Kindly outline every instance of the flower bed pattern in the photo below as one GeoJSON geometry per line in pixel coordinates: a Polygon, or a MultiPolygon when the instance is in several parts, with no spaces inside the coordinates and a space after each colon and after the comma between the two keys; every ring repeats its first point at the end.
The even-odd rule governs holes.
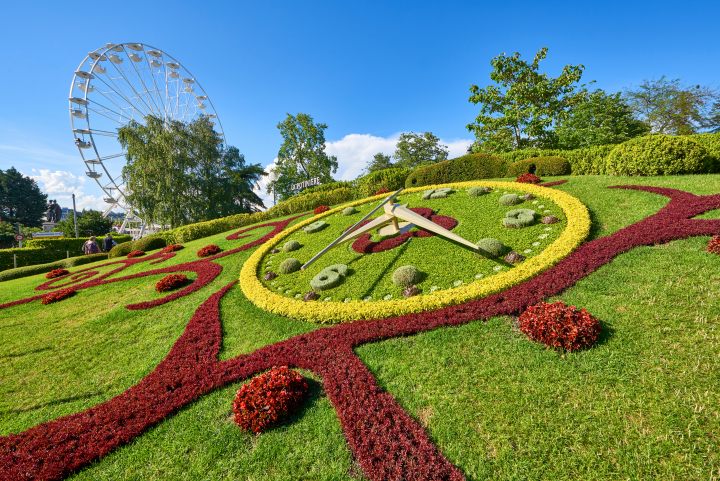
{"type": "Polygon", "coordinates": [[[45,305],[57,302],[75,295],[76,291],[73,289],[68,288],[66,289],[61,289],[47,294],[42,297],[41,304],[45,305]]]}
{"type": "Polygon", "coordinates": [[[584,309],[578,309],[573,306],[568,306],[560,301],[552,303],[541,302],[533,306],[528,307],[519,317],[519,329],[530,338],[551,347],[571,351],[587,348],[595,344],[600,334],[601,328],[599,321],[592,316],[584,309]]]}
{"type": "Polygon", "coordinates": [[[715,235],[709,240],[708,245],[706,251],[715,254],[720,255],[720,235],[715,235]]]}
{"type": "Polygon", "coordinates": [[[127,258],[130,259],[140,257],[145,255],[146,254],[144,251],[140,250],[132,250],[127,254],[127,258]]]}
{"type": "Polygon", "coordinates": [[[313,211],[314,214],[317,215],[328,211],[329,209],[330,211],[330,207],[326,205],[319,205],[321,206],[317,206],[313,211]]]}
{"type": "Polygon", "coordinates": [[[56,269],[53,269],[44,276],[48,279],[52,279],[68,275],[69,271],[65,269],[60,268],[56,269]]]}
{"type": "MultiPolygon", "coordinates": [[[[222,361],[218,359],[222,338],[219,302],[234,283],[224,286],[199,307],[168,355],[148,376],[120,395],[85,411],[38,425],[21,433],[0,437],[0,479],[60,479],[104,456],[199,397],[215,389],[252,376],[275,366],[289,366],[311,370],[322,378],[325,392],[338,413],[345,436],[356,460],[369,480],[463,480],[463,473],[450,463],[430,440],[422,426],[405,411],[390,394],[381,388],[372,374],[354,352],[354,348],[363,344],[506,314],[516,314],[550,296],[556,295],[621,254],[638,246],[660,244],[689,237],[713,235],[720,231],[720,219],[692,219],[707,211],[720,208],[720,195],[700,196],[672,189],[637,186],[622,187],[670,196],[670,202],[658,212],[611,235],[588,242],[548,270],[503,292],[442,309],[370,321],[360,321],[321,329],[266,346],[251,353],[222,361]]],[[[259,244],[253,241],[240,249],[259,244]]],[[[18,302],[0,305],[4,309],[18,302]]]]}
{"type": "Polygon", "coordinates": [[[166,276],[156,283],[156,292],[165,292],[179,288],[184,286],[190,283],[190,281],[186,275],[182,274],[171,274],[166,276]]]}
{"type": "Polygon", "coordinates": [[[535,184],[539,184],[543,181],[536,175],[531,173],[526,173],[521,175],[516,178],[516,182],[523,183],[535,184]]]}
{"type": "Polygon", "coordinates": [[[197,251],[197,256],[202,258],[212,256],[220,252],[221,252],[222,249],[218,246],[214,244],[212,244],[202,248],[197,251]]]}
{"type": "Polygon", "coordinates": [[[178,251],[184,248],[184,246],[180,244],[170,244],[163,248],[162,248],[160,252],[165,253],[169,253],[178,251]]]}

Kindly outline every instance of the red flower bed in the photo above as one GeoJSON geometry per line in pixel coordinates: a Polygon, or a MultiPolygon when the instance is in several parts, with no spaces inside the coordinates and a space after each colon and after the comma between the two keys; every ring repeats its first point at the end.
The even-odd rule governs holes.
{"type": "Polygon", "coordinates": [[[329,206],[325,205],[320,205],[315,208],[313,212],[314,212],[315,215],[328,211],[330,209],[329,206]]]}
{"type": "Polygon", "coordinates": [[[140,250],[133,250],[127,254],[127,258],[135,258],[143,256],[146,254],[144,251],[140,250]]]}
{"type": "Polygon", "coordinates": [[[68,288],[66,289],[62,289],[43,295],[41,302],[44,306],[45,305],[60,301],[69,297],[73,296],[76,292],[74,289],[68,288]]]}
{"type": "Polygon", "coordinates": [[[516,178],[516,182],[523,183],[538,184],[542,181],[539,177],[534,174],[530,173],[526,173],[521,175],[516,178]]]}
{"type": "Polygon", "coordinates": [[[53,269],[44,276],[48,279],[52,279],[68,275],[69,271],[65,269],[60,268],[56,269],[53,269]]]}
{"type": "Polygon", "coordinates": [[[300,374],[284,366],[274,368],[264,374],[257,376],[238,390],[233,405],[234,419],[237,425],[246,430],[256,433],[263,432],[296,410],[301,404],[308,390],[308,384],[300,374]]]}
{"type": "Polygon", "coordinates": [[[584,309],[578,309],[573,306],[568,306],[560,301],[552,303],[541,302],[526,309],[519,317],[519,329],[532,339],[554,348],[563,349],[567,351],[574,351],[593,346],[597,340],[601,331],[601,323],[584,309]]]}
{"type": "Polygon", "coordinates": [[[712,237],[708,243],[707,250],[707,252],[713,253],[719,255],[720,255],[720,235],[717,235],[712,237]]]}
{"type": "Polygon", "coordinates": [[[376,191],[375,194],[376,195],[387,193],[391,192],[390,191],[389,189],[385,187],[382,187],[376,191]]]}
{"type": "Polygon", "coordinates": [[[197,251],[197,256],[200,257],[206,257],[214,255],[219,253],[223,250],[220,247],[214,244],[212,244],[204,247],[197,251]]]}
{"type": "Polygon", "coordinates": [[[182,274],[171,274],[166,276],[156,283],[156,292],[165,292],[179,288],[185,286],[191,282],[186,275],[182,274]]]}
{"type": "Polygon", "coordinates": [[[162,248],[160,252],[165,253],[169,253],[173,252],[178,251],[184,248],[184,246],[180,244],[170,244],[163,248],[162,248]]]}

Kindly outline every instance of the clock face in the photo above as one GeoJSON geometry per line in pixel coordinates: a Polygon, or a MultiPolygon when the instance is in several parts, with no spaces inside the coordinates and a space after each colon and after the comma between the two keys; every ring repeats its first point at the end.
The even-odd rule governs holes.
{"type": "MultiPolygon", "coordinates": [[[[298,266],[305,263],[378,205],[383,195],[356,202],[350,207],[341,207],[317,216],[281,234],[255,253],[248,262],[241,277],[241,286],[251,300],[267,299],[259,302],[264,307],[289,316],[335,321],[369,318],[396,313],[429,309],[489,294],[530,276],[557,261],[558,255],[566,255],[582,240],[575,217],[587,217],[587,212],[577,199],[559,191],[525,184],[493,182],[475,182],[403,191],[394,201],[445,229],[487,249],[476,251],[399,220],[400,233],[390,227],[377,229],[331,248],[306,269],[297,271],[298,266]],[[416,272],[411,277],[412,290],[398,281],[408,280],[395,272],[405,266],[413,266],[416,272]],[[568,225],[573,225],[574,240],[568,245],[568,225]],[[317,300],[304,300],[310,290],[317,294],[317,300]]],[[[383,214],[382,208],[367,221],[383,214]]]]}

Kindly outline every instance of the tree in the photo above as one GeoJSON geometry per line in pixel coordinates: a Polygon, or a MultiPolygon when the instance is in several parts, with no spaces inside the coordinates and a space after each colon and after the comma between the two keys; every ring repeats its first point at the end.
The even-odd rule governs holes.
{"type": "Polygon", "coordinates": [[[717,92],[709,88],[698,85],[690,87],[683,87],[679,79],[669,80],[664,76],[657,80],[645,80],[637,89],[627,91],[626,95],[629,103],[638,116],[651,126],[652,132],[657,133],[680,135],[694,134],[706,128],[714,129],[718,127],[717,121],[713,127],[714,103],[719,101],[720,97],[717,92]]]}
{"type": "Polygon", "coordinates": [[[397,143],[395,152],[393,156],[396,161],[395,165],[399,167],[412,168],[425,164],[433,163],[442,161],[448,158],[447,146],[439,144],[439,138],[430,132],[425,132],[421,134],[416,133],[402,133],[399,138],[397,143]]]}
{"type": "Polygon", "coordinates": [[[508,151],[529,147],[551,148],[556,146],[556,139],[553,130],[554,125],[575,105],[582,100],[584,92],[581,88],[578,92],[578,85],[584,70],[584,65],[566,65],[559,76],[555,78],[539,72],[540,62],[547,57],[547,48],[542,48],[536,54],[531,65],[521,59],[518,51],[510,56],[502,54],[492,59],[491,63],[493,70],[490,77],[497,84],[481,88],[476,85],[471,85],[469,101],[480,106],[480,112],[473,123],[467,125],[468,129],[476,135],[476,144],[482,149],[488,151],[508,151]]]}
{"type": "MultiPolygon", "coordinates": [[[[77,213],[78,233],[80,237],[99,236],[105,235],[111,230],[113,223],[112,219],[104,217],[100,211],[89,209],[84,211],[77,213]]],[[[74,237],[75,232],[72,212],[66,218],[56,224],[55,230],[63,232],[66,237],[74,237]]]]}
{"type": "Polygon", "coordinates": [[[567,115],[559,121],[555,130],[559,148],[566,149],[574,149],[588,146],[620,143],[648,132],[650,127],[645,123],[635,118],[632,110],[622,97],[620,93],[608,94],[599,89],[589,94],[582,102],[572,108],[567,115]]]}
{"type": "Polygon", "coordinates": [[[213,128],[208,118],[202,117],[192,122],[165,121],[153,116],[148,116],[144,125],[134,121],[119,129],[118,138],[127,152],[127,163],[123,170],[123,177],[127,186],[127,200],[145,221],[174,226],[252,210],[258,206],[262,206],[262,202],[252,190],[258,170],[262,170],[258,164],[246,165],[244,157],[236,147],[224,147],[220,136],[213,128]]]}
{"type": "Polygon", "coordinates": [[[393,167],[390,156],[379,152],[374,155],[372,160],[367,164],[366,170],[368,173],[386,169],[393,167]]]}
{"type": "Polygon", "coordinates": [[[267,192],[274,191],[276,195],[283,199],[293,194],[292,185],[319,176],[321,183],[333,181],[331,174],[337,172],[338,164],[336,156],[328,156],[325,152],[325,139],[324,132],[327,128],[326,124],[320,123],[316,124],[310,114],[298,113],[296,117],[288,113],[286,119],[276,125],[280,131],[283,141],[278,153],[278,157],[274,171],[275,177],[268,185],[267,192]]]}
{"type": "Polygon", "coordinates": [[[47,209],[47,195],[42,193],[34,180],[23,175],[13,167],[5,171],[0,170],[0,221],[22,224],[31,227],[39,227],[42,223],[43,216],[47,209]]]}

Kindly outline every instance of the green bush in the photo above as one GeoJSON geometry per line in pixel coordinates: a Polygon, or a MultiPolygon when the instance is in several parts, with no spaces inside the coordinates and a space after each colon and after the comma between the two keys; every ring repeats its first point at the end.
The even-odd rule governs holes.
{"type": "Polygon", "coordinates": [[[307,233],[313,233],[321,231],[329,225],[327,222],[321,220],[312,223],[302,229],[307,233]]]}
{"type": "Polygon", "coordinates": [[[491,192],[493,188],[487,187],[472,187],[467,190],[468,195],[472,197],[477,197],[485,195],[491,192]]]}
{"type": "Polygon", "coordinates": [[[699,134],[687,137],[704,147],[712,159],[712,164],[710,167],[709,171],[713,173],[720,173],[720,133],[708,133],[704,134],[699,134]]]}
{"type": "Polygon", "coordinates": [[[606,160],[609,153],[616,145],[606,145],[594,146],[567,151],[562,153],[562,156],[568,160],[572,175],[602,175],[606,174],[606,160]]]}
{"type": "Polygon", "coordinates": [[[406,265],[398,268],[393,272],[392,277],[392,282],[396,285],[400,287],[407,287],[411,286],[420,282],[421,275],[417,268],[411,265],[406,265]]]}
{"type": "Polygon", "coordinates": [[[307,194],[301,194],[290,198],[281,202],[262,214],[266,214],[266,218],[276,217],[309,211],[320,205],[334,205],[349,201],[356,198],[356,190],[348,187],[341,187],[328,191],[324,191],[307,194]]]}
{"type": "Polygon", "coordinates": [[[503,194],[499,199],[499,203],[502,205],[508,206],[515,205],[522,203],[524,201],[516,194],[503,194]]]}
{"type": "Polygon", "coordinates": [[[287,274],[299,271],[302,265],[298,259],[292,258],[288,258],[282,261],[278,267],[279,272],[283,274],[287,274]]]}
{"type": "Polygon", "coordinates": [[[139,250],[147,252],[153,250],[160,249],[166,246],[167,244],[166,240],[162,237],[158,235],[150,235],[137,240],[132,242],[132,250],[139,250]]]}
{"type": "Polygon", "coordinates": [[[536,212],[530,209],[524,209],[514,209],[506,212],[504,219],[502,221],[504,226],[510,228],[520,228],[532,225],[535,221],[536,212]]]}
{"type": "Polygon", "coordinates": [[[132,246],[133,242],[128,240],[127,242],[123,242],[118,244],[111,249],[108,254],[108,258],[124,257],[128,255],[127,254],[133,250],[132,246]]]}
{"type": "Polygon", "coordinates": [[[353,188],[354,186],[352,182],[346,181],[334,181],[336,182],[331,182],[320,184],[316,186],[309,187],[303,190],[297,194],[298,196],[303,195],[320,192],[324,192],[341,188],[353,188]]]}
{"type": "Polygon", "coordinates": [[[69,268],[94,262],[108,258],[107,253],[98,253],[96,254],[86,255],[64,259],[48,263],[29,265],[21,267],[8,269],[0,272],[0,282],[29,276],[33,275],[46,273],[53,269],[60,268],[69,268]]]}
{"type": "Polygon", "coordinates": [[[300,248],[302,246],[301,245],[298,241],[294,240],[290,240],[284,244],[282,250],[285,252],[289,252],[294,251],[300,248]]]}
{"type": "Polygon", "coordinates": [[[500,241],[496,239],[492,238],[484,238],[479,240],[477,244],[478,248],[484,251],[490,255],[494,257],[499,257],[503,255],[510,250],[500,241]]]}
{"type": "Polygon", "coordinates": [[[569,162],[565,158],[556,156],[550,157],[533,157],[512,163],[508,168],[507,175],[515,177],[529,172],[530,165],[535,165],[536,169],[535,174],[539,176],[557,176],[570,174],[571,170],[569,162]]]}
{"type": "Polygon", "coordinates": [[[700,173],[708,172],[711,168],[712,160],[706,149],[696,142],[686,137],[657,134],[635,138],[618,145],[612,149],[606,160],[607,173],[613,175],[670,175],[700,173]]]}
{"type": "MultiPolygon", "coordinates": [[[[81,248],[86,239],[82,238],[78,239],[74,238],[41,238],[37,239],[32,239],[25,242],[25,247],[21,248],[0,249],[0,271],[14,268],[13,257],[14,255],[18,267],[49,263],[68,258],[68,254],[74,257],[82,252],[81,248]]],[[[123,240],[130,239],[131,236],[126,235],[124,236],[117,236],[123,240]]]]}
{"type": "Polygon", "coordinates": [[[405,185],[405,181],[410,171],[404,168],[390,168],[372,172],[355,180],[357,194],[357,198],[361,198],[371,196],[381,188],[386,188],[391,192],[397,190],[405,185]]]}
{"type": "Polygon", "coordinates": [[[482,154],[470,154],[453,159],[417,168],[409,174],[405,183],[406,188],[413,187],[446,183],[451,182],[503,177],[506,173],[507,167],[505,161],[496,155],[482,154]]]}
{"type": "Polygon", "coordinates": [[[528,148],[526,149],[522,149],[509,152],[497,153],[496,156],[504,160],[507,164],[511,164],[515,162],[534,157],[562,156],[566,151],[551,149],[528,148]]]}

